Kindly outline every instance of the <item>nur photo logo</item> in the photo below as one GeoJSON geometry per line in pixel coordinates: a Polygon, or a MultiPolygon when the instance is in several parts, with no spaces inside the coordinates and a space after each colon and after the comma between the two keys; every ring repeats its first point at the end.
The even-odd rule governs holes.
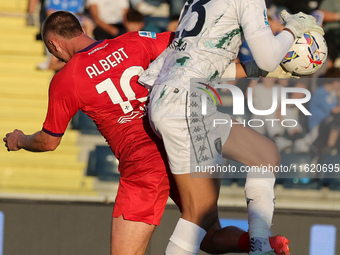
{"type": "MultiPolygon", "coordinates": [[[[204,85],[200,87],[195,86],[206,93],[201,93],[201,103],[202,107],[201,112],[203,116],[207,115],[208,102],[208,98],[211,98],[216,106],[218,100],[221,106],[225,106],[222,96],[218,93],[218,89],[222,89],[224,91],[229,91],[228,96],[232,98],[232,115],[241,119],[241,125],[252,127],[259,127],[263,126],[265,122],[269,122],[273,126],[274,122],[278,122],[284,127],[294,127],[298,125],[298,121],[294,119],[286,119],[284,118],[287,114],[288,107],[296,107],[303,115],[308,116],[311,114],[305,105],[311,98],[311,94],[309,90],[299,87],[287,87],[279,86],[271,88],[271,98],[263,98],[263,100],[267,100],[271,102],[271,106],[266,109],[257,109],[254,105],[254,92],[252,87],[248,87],[245,92],[238,87],[225,81],[210,85],[204,82],[196,81],[196,84],[204,85]],[[242,119],[242,115],[244,118],[248,112],[253,116],[265,116],[260,119],[242,119]],[[279,110],[281,117],[279,118],[265,117],[270,116],[279,110]],[[291,98],[292,93],[296,94],[296,93],[300,94],[299,98],[291,98]],[[246,111],[245,107],[247,107],[247,112],[246,111]]],[[[225,119],[214,119],[213,126],[228,124],[232,126],[233,124],[229,121],[225,119]]]]}
{"type": "MultiPolygon", "coordinates": [[[[217,103],[214,96],[209,90],[211,90],[216,96],[220,103],[220,105],[224,105],[222,103],[222,101],[218,93],[213,87],[208,84],[201,82],[199,82],[197,83],[205,86],[205,89],[201,87],[196,87],[199,89],[207,93],[213,101],[216,107],[217,105],[217,103]]],[[[202,115],[206,115],[207,113],[207,97],[203,94],[201,95],[202,107],[202,115]]]]}

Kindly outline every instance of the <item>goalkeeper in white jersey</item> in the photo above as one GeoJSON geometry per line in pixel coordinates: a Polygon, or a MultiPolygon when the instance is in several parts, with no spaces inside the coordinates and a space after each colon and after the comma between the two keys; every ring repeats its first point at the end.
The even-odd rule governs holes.
{"type": "Polygon", "coordinates": [[[280,156],[273,142],[249,128],[236,124],[228,115],[217,112],[215,105],[209,101],[205,114],[202,113],[201,95],[222,77],[232,78],[245,76],[252,77],[267,76],[269,71],[271,76],[284,77],[288,75],[278,66],[296,38],[302,36],[305,32],[313,30],[323,34],[323,30],[317,25],[313,17],[302,13],[291,15],[284,11],[281,15],[286,24],[284,30],[276,36],[273,35],[267,19],[265,0],[189,0],[183,8],[174,41],[144,73],[139,80],[143,84],[153,86],[150,94],[149,115],[154,131],[163,139],[172,173],[178,186],[183,207],[182,214],[170,239],[165,254],[169,255],[186,255],[197,254],[202,240],[206,233],[217,220],[217,201],[219,193],[219,179],[191,175],[195,166],[204,167],[214,166],[221,163],[222,156],[259,169],[258,171],[248,173],[245,188],[245,194],[248,206],[249,233],[251,244],[250,255],[269,255],[276,254],[269,245],[268,239],[275,203],[274,189],[275,177],[273,172],[260,171],[279,165],[280,156]],[[243,38],[247,41],[255,61],[240,65],[232,63],[238,54],[243,38]],[[214,119],[233,121],[234,125],[212,125],[214,119]]]}

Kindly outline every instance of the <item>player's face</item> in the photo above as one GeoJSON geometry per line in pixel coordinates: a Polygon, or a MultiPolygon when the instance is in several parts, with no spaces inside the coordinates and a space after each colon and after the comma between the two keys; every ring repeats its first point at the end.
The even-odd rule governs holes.
{"type": "Polygon", "coordinates": [[[61,61],[66,63],[67,62],[63,57],[61,53],[57,51],[53,48],[48,48],[49,52],[53,55],[58,59],[61,61]]]}
{"type": "Polygon", "coordinates": [[[63,62],[67,62],[63,60],[61,54],[57,51],[53,48],[55,47],[47,47],[49,52],[53,55],[58,59],[63,62]]]}

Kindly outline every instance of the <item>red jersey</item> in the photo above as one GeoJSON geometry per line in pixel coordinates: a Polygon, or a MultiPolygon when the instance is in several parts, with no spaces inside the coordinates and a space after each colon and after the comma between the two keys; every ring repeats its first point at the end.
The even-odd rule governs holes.
{"type": "Polygon", "coordinates": [[[158,34],[153,32],[132,32],[110,40],[98,41],[74,55],[70,60],[52,79],[49,90],[49,99],[48,112],[43,127],[45,132],[53,136],[62,136],[66,129],[71,118],[80,110],[87,114],[95,123],[101,133],[105,138],[118,159],[129,157],[130,153],[150,140],[149,135],[153,135],[146,116],[145,105],[148,94],[148,90],[137,82],[139,76],[158,55],[168,46],[172,39],[172,34],[168,32],[158,34]]]}

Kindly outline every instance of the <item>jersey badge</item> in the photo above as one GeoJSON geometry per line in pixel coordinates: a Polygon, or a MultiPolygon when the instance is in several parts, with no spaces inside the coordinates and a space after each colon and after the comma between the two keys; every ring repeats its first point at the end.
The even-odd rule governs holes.
{"type": "Polygon", "coordinates": [[[143,31],[139,31],[138,34],[139,32],[139,36],[144,37],[153,38],[151,39],[156,39],[156,34],[155,32],[143,31]]]}
{"type": "Polygon", "coordinates": [[[263,11],[265,25],[269,26],[269,24],[266,10],[263,11]]]}

